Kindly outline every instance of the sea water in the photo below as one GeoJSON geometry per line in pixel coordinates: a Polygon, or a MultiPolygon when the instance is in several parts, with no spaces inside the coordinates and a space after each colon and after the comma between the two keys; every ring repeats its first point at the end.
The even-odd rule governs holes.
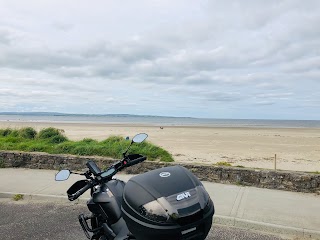
{"type": "Polygon", "coordinates": [[[118,115],[97,115],[75,114],[64,114],[56,113],[58,114],[46,113],[24,113],[20,114],[0,114],[0,121],[42,122],[88,123],[124,124],[140,124],[160,126],[197,126],[220,127],[246,127],[269,128],[320,128],[320,120],[274,120],[252,119],[220,119],[198,118],[176,117],[149,116],[131,115],[126,115],[122,114],[118,115]]]}

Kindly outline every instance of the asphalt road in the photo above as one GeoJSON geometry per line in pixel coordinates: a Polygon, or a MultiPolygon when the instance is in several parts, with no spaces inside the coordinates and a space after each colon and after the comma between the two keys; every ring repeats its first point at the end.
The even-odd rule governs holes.
{"type": "MultiPolygon", "coordinates": [[[[77,218],[78,214],[83,212],[88,213],[85,205],[48,203],[42,202],[29,202],[23,201],[15,202],[10,199],[0,199],[0,239],[39,240],[72,240],[76,239],[81,240],[85,240],[86,238],[78,222],[77,218]]],[[[216,239],[227,240],[231,239],[236,240],[278,240],[283,238],[263,233],[218,225],[214,225],[206,240],[211,240],[216,239]]]]}

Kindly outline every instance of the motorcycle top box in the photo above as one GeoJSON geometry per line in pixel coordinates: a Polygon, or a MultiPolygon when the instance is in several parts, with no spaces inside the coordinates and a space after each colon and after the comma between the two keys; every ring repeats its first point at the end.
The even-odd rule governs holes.
{"type": "Polygon", "coordinates": [[[211,227],[214,210],[214,205],[208,194],[199,180],[189,171],[185,168],[180,166],[173,166],[154,170],[131,178],[127,183],[124,189],[122,206],[121,208],[124,218],[131,233],[139,240],[156,240],[201,239],[205,239],[211,227]]]}

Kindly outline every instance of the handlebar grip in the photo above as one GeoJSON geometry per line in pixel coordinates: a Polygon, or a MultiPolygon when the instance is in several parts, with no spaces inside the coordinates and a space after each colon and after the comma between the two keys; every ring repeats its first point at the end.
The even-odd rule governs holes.
{"type": "Polygon", "coordinates": [[[146,157],[141,157],[136,159],[135,159],[127,162],[126,167],[128,167],[139,163],[146,160],[148,158],[146,157]]]}
{"type": "Polygon", "coordinates": [[[73,194],[68,195],[68,199],[71,201],[73,201],[80,197],[81,195],[93,186],[93,185],[90,181],[89,183],[79,190],[73,194]]]}

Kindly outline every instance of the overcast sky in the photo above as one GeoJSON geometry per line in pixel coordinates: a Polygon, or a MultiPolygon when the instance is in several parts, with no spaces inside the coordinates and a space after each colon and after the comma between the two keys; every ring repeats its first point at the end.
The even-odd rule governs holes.
{"type": "Polygon", "coordinates": [[[286,1],[274,0],[195,1],[181,0],[110,1],[106,0],[51,0],[0,0],[0,112],[11,111],[25,112],[32,111],[50,112],[112,114],[119,113],[154,115],[223,118],[302,119],[320,119],[320,0],[290,0],[286,1]]]}

